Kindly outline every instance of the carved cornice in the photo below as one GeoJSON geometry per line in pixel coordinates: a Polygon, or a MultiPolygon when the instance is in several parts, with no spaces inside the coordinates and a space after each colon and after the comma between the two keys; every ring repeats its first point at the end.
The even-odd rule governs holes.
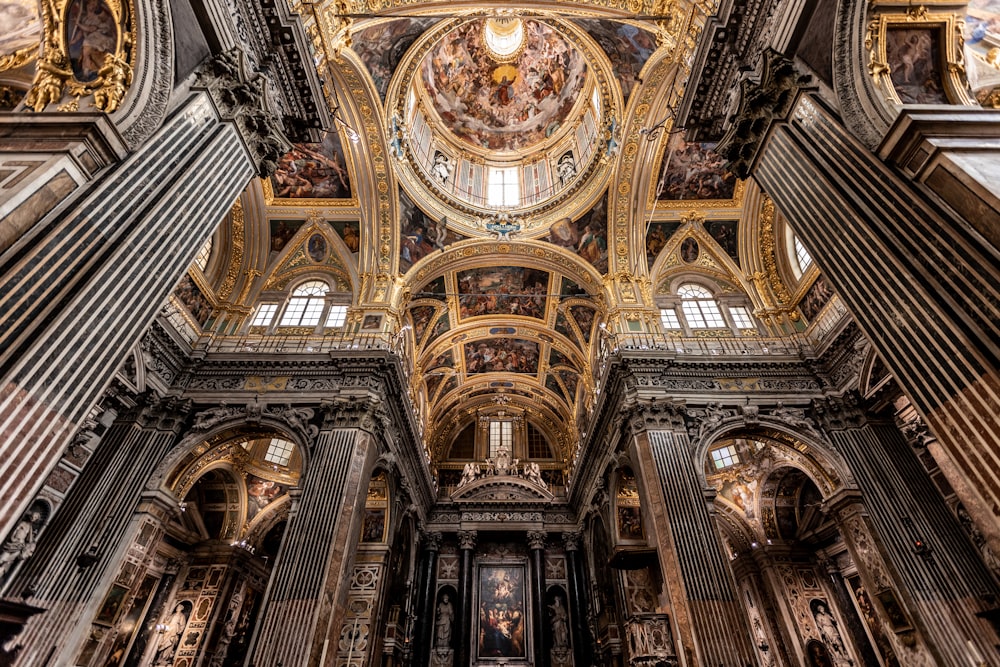
{"type": "Polygon", "coordinates": [[[231,406],[223,402],[219,405],[196,413],[191,431],[208,431],[228,422],[245,422],[251,424],[259,424],[265,420],[278,422],[300,438],[300,442],[308,447],[312,445],[319,431],[318,427],[310,423],[316,414],[312,408],[294,407],[287,405],[270,406],[254,401],[241,406],[231,406]]]}
{"type": "Polygon", "coordinates": [[[491,475],[482,477],[460,488],[453,494],[452,499],[457,502],[491,503],[495,502],[542,503],[553,502],[554,496],[550,493],[536,484],[512,475],[491,475]]]}

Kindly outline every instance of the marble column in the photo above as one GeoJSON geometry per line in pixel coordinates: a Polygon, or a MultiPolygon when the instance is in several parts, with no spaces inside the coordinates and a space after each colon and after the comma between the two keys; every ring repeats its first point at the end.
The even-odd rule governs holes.
{"type": "Polygon", "coordinates": [[[208,94],[199,92],[184,102],[163,128],[127,158],[107,170],[76,203],[45,224],[29,255],[0,256],[0,373],[0,496],[6,500],[0,508],[0,535],[6,535],[57,462],[72,435],[99,398],[126,354],[139,340],[206,239],[256,171],[250,154],[235,125],[222,120],[208,94]]]}
{"type": "MultiPolygon", "coordinates": [[[[940,153],[963,143],[953,141],[943,147],[925,123],[899,122],[876,155],[842,126],[837,114],[817,95],[801,91],[796,99],[790,92],[783,97],[794,100],[786,114],[759,136],[766,137],[752,173],[792,226],[897,381],[937,438],[958,472],[951,484],[995,551],[1000,552],[1000,414],[996,407],[1000,388],[1000,279],[995,194],[987,195],[975,173],[984,163],[995,164],[996,147],[986,148],[970,162],[940,153]],[[955,204],[955,208],[942,206],[938,196],[955,204]]],[[[956,111],[956,116],[935,121],[937,128],[950,124],[950,135],[962,132],[961,124],[974,122],[956,111]]],[[[987,112],[988,122],[975,124],[971,131],[996,130],[997,112],[987,112]]],[[[967,158],[974,142],[966,139],[964,143],[967,158]]]]}
{"type": "Polygon", "coordinates": [[[460,552],[459,574],[458,635],[458,648],[455,655],[456,667],[470,664],[473,640],[472,633],[472,621],[474,612],[472,603],[474,584],[473,559],[477,536],[476,531],[458,531],[458,537],[460,552]]]}
{"type": "Polygon", "coordinates": [[[533,628],[533,639],[535,659],[535,666],[546,667],[550,664],[550,648],[548,640],[550,634],[547,630],[549,625],[549,617],[545,602],[546,589],[545,578],[545,547],[546,533],[538,531],[528,531],[527,536],[531,559],[532,613],[534,619],[533,628]]]}
{"type": "Polygon", "coordinates": [[[435,615],[434,600],[438,554],[442,539],[441,533],[431,531],[422,533],[423,548],[419,573],[419,597],[417,603],[417,621],[414,634],[416,641],[411,653],[415,655],[418,667],[426,667],[430,661],[430,656],[433,646],[434,623],[435,615]]]}
{"type": "MultiPolygon", "coordinates": [[[[140,528],[136,510],[149,478],[166,453],[175,445],[190,408],[189,403],[172,398],[162,400],[146,395],[142,402],[120,416],[104,435],[66,499],[39,540],[33,555],[17,573],[7,590],[7,596],[21,598],[48,611],[32,619],[19,641],[24,644],[20,664],[73,664],[77,652],[89,633],[98,606],[117,575],[126,552],[140,528]]],[[[163,501],[158,509],[165,514],[155,521],[166,520],[173,509],[163,501]]]]}
{"type": "Polygon", "coordinates": [[[593,662],[591,639],[587,624],[587,597],[583,563],[580,552],[581,536],[580,532],[564,532],[563,539],[567,561],[567,574],[569,589],[569,606],[573,621],[572,626],[572,638],[574,650],[575,665],[587,665],[593,662]]]}
{"type": "Polygon", "coordinates": [[[668,402],[649,405],[649,420],[663,430],[646,430],[646,415],[638,411],[633,417],[631,426],[634,437],[634,449],[644,500],[655,523],[655,541],[666,586],[672,605],[672,623],[677,634],[676,651],[686,655],[687,663],[707,666],[752,664],[756,659],[744,610],[738,598],[732,573],[723,550],[713,514],[712,494],[708,494],[695,458],[696,447],[691,443],[682,411],[668,402]]]}
{"type": "Polygon", "coordinates": [[[838,498],[826,501],[834,513],[860,567],[875,568],[884,560],[880,582],[869,576],[865,582],[872,595],[888,587],[894,588],[904,611],[912,618],[914,627],[926,640],[937,661],[947,665],[967,662],[970,641],[982,655],[991,655],[998,636],[975,614],[995,608],[1000,590],[896,425],[868,418],[853,394],[840,398],[830,398],[814,402],[813,413],[827,437],[849,466],[861,496],[848,502],[838,498]]]}
{"type": "Polygon", "coordinates": [[[344,606],[350,585],[349,578],[360,531],[369,473],[377,455],[376,436],[369,432],[377,421],[372,414],[381,401],[375,397],[354,399],[326,407],[323,425],[310,452],[310,459],[300,482],[301,496],[295,515],[289,518],[287,530],[277,557],[251,644],[250,662],[259,665],[300,665],[304,667],[326,667],[335,663],[345,613],[344,606]]]}

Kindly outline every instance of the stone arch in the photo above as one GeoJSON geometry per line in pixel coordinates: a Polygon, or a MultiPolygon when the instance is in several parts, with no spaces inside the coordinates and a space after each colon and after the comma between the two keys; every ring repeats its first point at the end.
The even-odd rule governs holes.
{"type": "Polygon", "coordinates": [[[893,120],[894,116],[876,89],[867,69],[867,51],[864,46],[869,17],[870,0],[842,0],[838,5],[834,31],[833,84],[845,127],[867,147],[874,150],[878,146],[893,120]]]}
{"type": "Polygon", "coordinates": [[[170,491],[180,473],[200,457],[219,446],[233,445],[240,438],[273,436],[282,438],[294,444],[301,458],[301,475],[305,475],[309,465],[309,448],[304,446],[301,434],[293,433],[286,422],[270,416],[261,416],[252,423],[248,422],[243,408],[229,407],[224,406],[211,409],[220,411],[218,421],[208,425],[203,431],[193,429],[163,458],[150,477],[146,488],[150,490],[164,489],[170,491]]]}
{"type": "Polygon", "coordinates": [[[694,461],[701,473],[701,481],[706,484],[704,463],[707,459],[709,450],[725,438],[746,437],[761,437],[778,446],[796,461],[810,476],[826,497],[835,490],[844,486],[853,486],[853,476],[846,464],[830,446],[822,434],[808,423],[803,416],[803,424],[791,425],[777,415],[758,415],[755,425],[749,426],[744,416],[730,415],[704,433],[695,450],[694,461]]]}

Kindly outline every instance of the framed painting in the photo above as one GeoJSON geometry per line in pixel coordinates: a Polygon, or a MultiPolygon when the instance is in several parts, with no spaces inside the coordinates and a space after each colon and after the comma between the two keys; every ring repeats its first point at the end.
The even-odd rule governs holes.
{"type": "Polygon", "coordinates": [[[525,566],[521,564],[480,564],[478,572],[477,630],[475,636],[475,652],[478,659],[505,662],[509,660],[528,659],[527,639],[530,634],[527,627],[527,605],[525,587],[525,566]]]}
{"type": "Polygon", "coordinates": [[[876,86],[891,104],[975,104],[962,75],[965,70],[961,16],[953,13],[932,13],[925,6],[911,7],[904,13],[898,13],[895,7],[887,6],[885,11],[879,13],[869,24],[865,42],[869,55],[869,72],[876,86]]]}

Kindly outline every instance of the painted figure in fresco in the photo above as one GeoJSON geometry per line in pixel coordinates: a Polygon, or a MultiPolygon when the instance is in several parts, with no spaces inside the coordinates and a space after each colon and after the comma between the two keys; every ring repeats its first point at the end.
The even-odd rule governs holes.
{"type": "Polygon", "coordinates": [[[442,599],[437,608],[435,647],[442,648],[449,648],[451,641],[452,625],[454,614],[454,610],[447,593],[442,595],[442,599]]]}
{"type": "Polygon", "coordinates": [[[0,581],[4,577],[10,568],[17,562],[28,558],[33,554],[35,545],[35,527],[41,518],[37,512],[32,512],[17,524],[0,551],[0,581]]]}
{"type": "Polygon", "coordinates": [[[67,18],[67,46],[76,76],[81,81],[91,81],[97,78],[102,67],[105,63],[105,56],[115,53],[118,39],[117,28],[114,18],[106,4],[101,0],[84,0],[71,3],[67,18]]]}
{"type": "Polygon", "coordinates": [[[157,643],[155,665],[171,665],[181,636],[187,623],[187,618],[183,604],[177,604],[172,615],[164,625],[166,626],[157,643]]]}

